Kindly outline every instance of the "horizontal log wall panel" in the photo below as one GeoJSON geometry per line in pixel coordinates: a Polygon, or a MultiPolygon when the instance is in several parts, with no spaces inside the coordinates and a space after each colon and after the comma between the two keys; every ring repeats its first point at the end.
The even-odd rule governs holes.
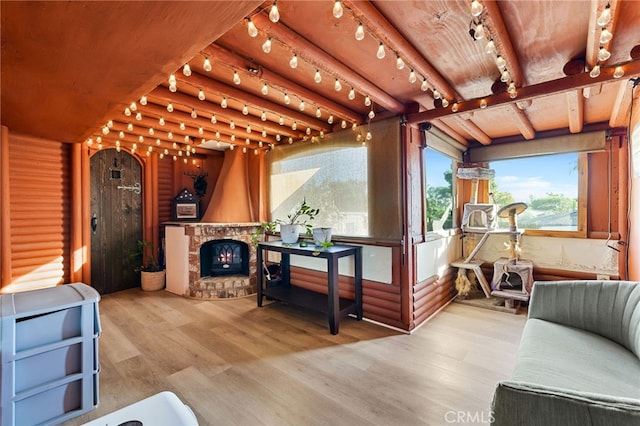
{"type": "MultiPolygon", "coordinates": [[[[173,170],[173,161],[168,161],[165,159],[158,161],[158,217],[159,223],[167,222],[172,220],[172,204],[173,200],[177,194],[174,193],[173,170]]],[[[201,210],[204,208],[201,205],[201,210]]]]}
{"type": "Polygon", "coordinates": [[[11,290],[19,291],[22,285],[25,289],[41,286],[47,286],[70,282],[70,259],[71,243],[70,239],[71,187],[71,145],[52,141],[27,138],[18,135],[9,138],[9,212],[11,219],[11,281],[17,285],[11,290]]]}
{"type": "Polygon", "coordinates": [[[435,276],[414,285],[413,300],[413,319],[415,326],[419,325],[447,304],[455,295],[455,284],[453,268],[449,268],[440,276],[435,276]]]}
{"type": "MultiPolygon", "coordinates": [[[[395,327],[406,329],[401,322],[401,305],[400,290],[398,286],[380,283],[367,280],[363,280],[363,316],[368,319],[395,327]]],[[[327,275],[325,272],[306,269],[298,267],[291,267],[291,284],[325,294],[327,293],[327,275]]],[[[339,278],[339,296],[353,300],[354,296],[354,278],[340,275],[339,278]]]]}

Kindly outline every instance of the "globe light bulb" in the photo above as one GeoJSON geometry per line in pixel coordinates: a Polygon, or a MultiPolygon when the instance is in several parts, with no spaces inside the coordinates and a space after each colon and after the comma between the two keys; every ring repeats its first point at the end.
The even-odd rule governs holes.
{"type": "Polygon", "coordinates": [[[608,50],[603,47],[601,47],[598,52],[598,60],[602,62],[603,62],[609,59],[611,55],[611,54],[608,50]]]}
{"type": "Polygon", "coordinates": [[[247,125],[246,130],[247,133],[251,133],[252,131],[251,126],[249,125],[247,125]]]}
{"type": "Polygon", "coordinates": [[[403,69],[405,65],[405,64],[401,57],[399,56],[397,56],[396,63],[396,68],[399,70],[403,69]]]}
{"type": "Polygon", "coordinates": [[[149,135],[154,135],[154,131],[155,132],[153,128],[149,128],[148,131],[149,135]]]}
{"type": "Polygon", "coordinates": [[[334,87],[335,91],[341,91],[342,87],[341,83],[337,78],[335,81],[334,87]]]}
{"type": "Polygon", "coordinates": [[[342,120],[341,123],[341,128],[344,129],[347,127],[347,124],[345,120],[342,120]]]}
{"type": "Polygon", "coordinates": [[[263,83],[263,85],[261,89],[261,93],[266,96],[268,93],[268,85],[265,83],[263,83]]]}
{"type": "Polygon", "coordinates": [[[125,135],[123,131],[121,131],[119,132],[119,136],[121,139],[125,138],[125,135]]]}
{"type": "Polygon", "coordinates": [[[429,88],[428,82],[427,80],[423,78],[423,80],[421,84],[421,90],[423,91],[427,91],[429,88]]]}
{"type": "Polygon", "coordinates": [[[139,112],[137,112],[136,115],[136,120],[138,120],[138,121],[142,120],[142,114],[139,112]]]}
{"type": "Polygon", "coordinates": [[[248,35],[251,37],[255,37],[258,35],[258,31],[255,25],[251,19],[249,19],[248,22],[247,31],[248,29],[248,35]]]}
{"type": "Polygon", "coordinates": [[[496,52],[495,42],[492,39],[488,41],[485,47],[485,52],[488,54],[495,54],[496,52]]]}
{"type": "Polygon", "coordinates": [[[367,141],[371,141],[372,139],[372,135],[370,131],[367,131],[365,138],[367,141]]]}
{"type": "Polygon", "coordinates": [[[348,99],[350,100],[354,100],[355,98],[355,91],[352,87],[348,95],[348,99]]]}
{"type": "Polygon", "coordinates": [[[333,114],[332,116],[331,114],[328,118],[327,122],[329,123],[327,124],[333,124],[334,120],[333,114]]]}
{"type": "Polygon", "coordinates": [[[241,82],[241,80],[237,71],[234,71],[233,80],[234,84],[239,85],[241,82]]]}
{"type": "Polygon", "coordinates": [[[510,79],[510,75],[507,70],[504,70],[501,75],[501,82],[505,82],[505,83],[509,81],[510,79]]]}
{"type": "Polygon", "coordinates": [[[290,67],[294,69],[297,68],[298,63],[298,59],[296,54],[294,54],[289,63],[290,67]]]}
{"type": "Polygon", "coordinates": [[[244,115],[248,115],[249,113],[248,107],[246,104],[243,106],[242,113],[244,115]]]}
{"type": "Polygon", "coordinates": [[[222,101],[221,102],[221,107],[226,109],[228,105],[226,97],[223,97],[222,101]]]}
{"type": "Polygon", "coordinates": [[[266,121],[267,119],[267,115],[265,111],[263,111],[261,115],[261,121],[266,121]]]}
{"type": "Polygon", "coordinates": [[[129,108],[127,106],[124,111],[124,115],[127,116],[131,116],[131,112],[129,108]]]}
{"type": "Polygon", "coordinates": [[[229,126],[231,130],[235,129],[235,124],[233,120],[231,120],[229,124],[229,126]]]}
{"type": "Polygon", "coordinates": [[[610,5],[607,5],[606,7],[599,16],[597,20],[597,24],[601,27],[603,27],[607,25],[611,20],[611,14],[610,5]]]}
{"type": "Polygon", "coordinates": [[[291,100],[288,94],[286,92],[284,95],[284,101],[286,105],[290,104],[291,100]]]}
{"type": "Polygon", "coordinates": [[[262,48],[263,52],[268,54],[271,50],[272,44],[271,38],[269,38],[263,43],[262,48]]]}
{"type": "Polygon", "coordinates": [[[442,98],[442,106],[445,108],[449,106],[449,102],[446,98],[442,98]]]}
{"type": "Polygon", "coordinates": [[[212,70],[212,66],[210,61],[209,58],[205,58],[203,64],[203,69],[208,72],[209,72],[212,70]]]}
{"type": "Polygon", "coordinates": [[[130,123],[128,123],[127,126],[127,130],[131,132],[132,130],[133,132],[134,126],[130,123]]]}
{"type": "Polygon", "coordinates": [[[139,101],[141,105],[147,105],[147,97],[148,96],[144,95],[140,98],[140,101],[139,101]]]}
{"type": "Polygon", "coordinates": [[[336,0],[334,4],[332,12],[334,17],[338,19],[342,17],[343,15],[343,10],[342,5],[340,0],[336,0]]]}
{"type": "Polygon", "coordinates": [[[591,78],[597,78],[600,74],[600,65],[598,64],[596,64],[592,69],[589,74],[591,78]]]}
{"type": "Polygon", "coordinates": [[[276,23],[279,21],[280,17],[278,8],[276,3],[275,1],[271,8],[269,15],[269,19],[274,23],[276,23]]]}
{"type": "Polygon", "coordinates": [[[483,7],[481,3],[477,0],[473,0],[471,4],[471,12],[472,16],[477,17],[481,15],[483,11],[483,7]]]}
{"type": "Polygon", "coordinates": [[[506,60],[501,56],[497,56],[496,59],[496,66],[503,72],[506,66],[506,60]]]}
{"type": "Polygon", "coordinates": [[[183,70],[182,71],[184,75],[188,77],[191,76],[191,70],[189,65],[188,63],[183,66],[183,70]]]}
{"type": "Polygon", "coordinates": [[[459,106],[457,102],[452,105],[452,112],[454,112],[454,113],[458,111],[459,107],[459,106]]]}
{"type": "Polygon", "coordinates": [[[480,107],[481,109],[485,109],[487,106],[487,101],[484,99],[483,98],[480,102],[480,107]]]}
{"type": "Polygon", "coordinates": [[[417,78],[415,73],[414,70],[411,70],[408,79],[408,81],[413,84],[414,83],[417,81],[417,78]]]}
{"type": "Polygon", "coordinates": [[[217,123],[217,119],[214,113],[211,117],[211,122],[212,124],[216,124],[217,123]]]}
{"type": "Polygon", "coordinates": [[[369,96],[368,95],[365,97],[364,104],[366,106],[370,106],[371,104],[371,100],[369,96]]]}
{"type": "Polygon", "coordinates": [[[378,59],[383,59],[386,55],[386,51],[384,47],[383,43],[380,43],[378,47],[378,49],[376,55],[378,59]]]}
{"type": "MultiPolygon", "coordinates": [[[[168,132],[167,137],[168,139],[172,140],[173,138],[173,134],[172,132],[168,132]]],[[[174,149],[175,147],[175,142],[174,144],[174,149]]]]}
{"type": "Polygon", "coordinates": [[[265,129],[263,128],[261,135],[263,137],[267,137],[267,133],[265,129]]]}
{"type": "Polygon", "coordinates": [[[373,119],[375,116],[375,114],[373,110],[371,110],[368,114],[368,118],[371,119],[373,119]]]}
{"type": "Polygon", "coordinates": [[[319,70],[316,70],[314,77],[314,82],[319,83],[322,81],[322,77],[319,70]]]}
{"type": "Polygon", "coordinates": [[[624,70],[622,66],[617,66],[614,71],[613,76],[615,78],[621,78],[623,75],[624,77],[624,70]]]}
{"type": "Polygon", "coordinates": [[[181,130],[185,130],[186,126],[185,126],[184,122],[180,122],[179,127],[181,130]]]}
{"type": "Polygon", "coordinates": [[[168,103],[166,108],[168,112],[173,112],[174,110],[173,106],[171,102],[168,103]]]}
{"type": "Polygon", "coordinates": [[[280,116],[279,119],[279,125],[282,125],[280,126],[284,125],[284,120],[282,116],[280,116]]]}
{"type": "Polygon", "coordinates": [[[482,22],[475,27],[474,36],[474,38],[477,40],[484,38],[484,28],[482,24],[482,22]]]}
{"type": "Polygon", "coordinates": [[[434,89],[433,92],[433,98],[436,99],[441,99],[441,95],[439,91],[436,89],[434,89]]]}
{"type": "Polygon", "coordinates": [[[291,128],[292,130],[296,130],[297,128],[297,124],[295,120],[292,124],[291,128]]]}
{"type": "Polygon", "coordinates": [[[365,36],[364,28],[362,24],[360,23],[357,28],[356,32],[355,33],[355,39],[359,41],[363,40],[365,36]]]}
{"type": "Polygon", "coordinates": [[[606,28],[602,30],[600,36],[600,44],[605,44],[609,42],[613,38],[613,34],[608,30],[606,28]]]}
{"type": "Polygon", "coordinates": [[[305,107],[306,106],[304,101],[302,100],[301,100],[299,105],[299,109],[300,111],[304,111],[305,107]]]}
{"type": "Polygon", "coordinates": [[[199,127],[198,130],[198,132],[201,136],[204,132],[204,131],[203,127],[199,127]]]}
{"type": "Polygon", "coordinates": [[[321,109],[318,107],[317,107],[315,115],[317,118],[321,118],[321,109]]]}
{"type": "Polygon", "coordinates": [[[204,91],[201,89],[200,88],[198,95],[198,99],[202,101],[204,101],[206,98],[204,91]]]}
{"type": "Polygon", "coordinates": [[[195,109],[192,109],[191,114],[190,114],[193,119],[196,119],[197,117],[197,113],[195,109]]]}

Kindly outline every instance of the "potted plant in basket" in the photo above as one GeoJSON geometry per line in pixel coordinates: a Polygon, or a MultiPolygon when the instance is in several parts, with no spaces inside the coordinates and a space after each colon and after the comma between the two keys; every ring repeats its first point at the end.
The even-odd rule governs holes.
{"type": "Polygon", "coordinates": [[[284,244],[293,244],[297,242],[300,234],[300,226],[304,227],[306,234],[312,235],[312,223],[321,210],[314,208],[307,204],[306,199],[303,199],[302,203],[298,205],[288,214],[286,219],[279,219],[261,224],[259,229],[254,233],[253,238],[254,243],[257,244],[259,235],[267,231],[272,233],[276,231],[276,226],[280,224],[280,232],[281,238],[284,244]]]}
{"type": "Polygon", "coordinates": [[[136,247],[130,254],[130,258],[140,260],[140,266],[136,267],[135,270],[141,272],[141,287],[143,291],[152,291],[161,290],[165,285],[165,272],[160,266],[158,260],[158,249],[155,248],[152,242],[144,240],[137,240],[136,247]]]}

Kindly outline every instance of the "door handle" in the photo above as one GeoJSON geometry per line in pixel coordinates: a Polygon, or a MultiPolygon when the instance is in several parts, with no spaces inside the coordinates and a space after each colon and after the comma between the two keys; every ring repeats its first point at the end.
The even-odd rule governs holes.
{"type": "Polygon", "coordinates": [[[93,234],[95,234],[97,229],[98,222],[97,218],[95,214],[94,213],[91,219],[91,227],[93,234]]]}

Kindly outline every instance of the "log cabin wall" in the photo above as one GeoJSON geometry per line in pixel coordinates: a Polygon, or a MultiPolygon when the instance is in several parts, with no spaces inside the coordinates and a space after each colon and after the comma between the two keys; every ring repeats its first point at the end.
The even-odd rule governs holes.
{"type": "Polygon", "coordinates": [[[0,190],[2,194],[2,249],[1,262],[3,291],[25,290],[65,283],[71,280],[72,212],[71,159],[72,146],[65,143],[10,133],[4,126],[0,142],[2,149],[1,161],[2,179],[0,190]]]}

